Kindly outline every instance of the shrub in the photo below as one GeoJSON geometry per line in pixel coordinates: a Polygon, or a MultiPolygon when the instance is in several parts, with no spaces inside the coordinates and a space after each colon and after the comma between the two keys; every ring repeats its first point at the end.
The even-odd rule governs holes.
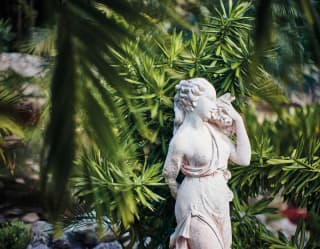
{"type": "Polygon", "coordinates": [[[29,225],[27,225],[20,221],[14,221],[10,222],[4,223],[0,225],[0,249],[23,249],[27,248],[27,246],[30,240],[30,229],[29,225]]]}

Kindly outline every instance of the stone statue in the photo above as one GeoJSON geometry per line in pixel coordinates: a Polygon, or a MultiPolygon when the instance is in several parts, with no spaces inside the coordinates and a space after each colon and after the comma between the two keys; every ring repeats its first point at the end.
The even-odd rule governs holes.
{"type": "Polygon", "coordinates": [[[234,98],[228,93],[217,99],[214,87],[205,78],[194,78],[189,80],[182,80],[176,87],[177,92],[174,99],[174,108],[175,114],[174,129],[163,171],[164,176],[173,197],[176,198],[175,211],[177,226],[170,239],[170,248],[183,249],[230,249],[232,240],[231,223],[229,212],[229,203],[234,196],[228,187],[227,182],[231,175],[227,168],[228,160],[241,165],[249,165],[251,153],[250,144],[241,115],[230,105],[234,98]],[[175,179],[180,171],[186,176],[180,186],[175,179]],[[235,144],[230,137],[234,132],[236,136],[235,144]]]}

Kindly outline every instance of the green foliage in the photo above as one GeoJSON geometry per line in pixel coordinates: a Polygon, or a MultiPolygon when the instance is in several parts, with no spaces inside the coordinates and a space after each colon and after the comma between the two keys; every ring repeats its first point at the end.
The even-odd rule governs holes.
{"type": "MultiPolygon", "coordinates": [[[[266,136],[270,138],[269,144],[273,145],[273,151],[274,155],[290,155],[295,148],[297,147],[301,140],[309,141],[315,138],[319,137],[319,131],[320,117],[318,114],[320,110],[320,105],[316,103],[310,105],[291,107],[284,106],[276,113],[259,114],[252,108],[248,108],[245,113],[245,118],[248,128],[248,133],[253,142],[254,148],[258,148],[259,139],[266,136]],[[258,122],[257,115],[266,115],[266,116],[261,123],[258,122]],[[281,139],[279,139],[279,134],[281,134],[281,139]]],[[[308,146],[302,146],[302,154],[305,155],[308,153],[308,146]]]]}
{"type": "Polygon", "coordinates": [[[9,47],[9,43],[13,40],[14,36],[15,36],[13,32],[11,31],[12,27],[8,20],[6,20],[0,19],[0,52],[4,52],[8,51],[9,47]]]}
{"type": "Polygon", "coordinates": [[[0,105],[2,106],[6,105],[10,105],[17,104],[20,99],[21,101],[21,96],[18,94],[3,86],[0,86],[0,105]]]}
{"type": "MultiPolygon", "coordinates": [[[[174,91],[174,85],[181,79],[192,77],[205,77],[212,81],[220,95],[228,91],[237,96],[239,106],[244,107],[243,101],[250,95],[255,95],[272,102],[280,102],[284,100],[280,89],[260,64],[256,72],[251,69],[253,49],[250,39],[250,33],[253,28],[252,17],[246,17],[251,5],[246,3],[230,6],[227,11],[222,3],[221,10],[216,9],[216,13],[207,23],[203,24],[203,29],[199,34],[193,33],[190,41],[184,41],[182,32],[178,33],[174,31],[170,36],[156,42],[156,47],[147,37],[146,41],[139,39],[137,43],[129,42],[123,42],[123,49],[127,54],[121,55],[114,53],[118,61],[114,65],[134,88],[134,95],[130,94],[130,106],[125,108],[130,117],[130,111],[141,112],[144,125],[148,127],[147,132],[151,131],[152,137],[142,133],[138,126],[132,125],[132,129],[139,131],[133,137],[143,145],[143,151],[152,163],[157,160],[162,161],[165,157],[166,147],[171,134],[173,117],[171,108],[174,91]],[[148,53],[142,52],[139,48],[139,43],[150,44],[149,49],[156,50],[159,55],[151,58],[148,53]]],[[[150,247],[155,248],[160,245],[167,247],[168,239],[174,225],[174,221],[170,219],[164,219],[157,220],[152,213],[144,211],[145,221],[138,221],[132,225],[134,230],[133,235],[136,240],[143,241],[148,235],[153,238],[150,247]],[[156,230],[167,231],[158,240],[156,230]],[[158,224],[155,231],[150,224],[158,224]]],[[[239,241],[244,234],[241,226],[234,226],[237,248],[244,248],[248,245],[256,246],[260,243],[261,248],[267,248],[268,243],[262,241],[260,233],[248,236],[250,241],[239,241]]],[[[244,220],[248,223],[239,222],[239,224],[247,224],[249,230],[257,226],[257,219],[254,215],[265,212],[267,203],[263,202],[259,205],[248,208],[250,218],[244,220]]],[[[158,215],[165,218],[172,213],[172,202],[157,205],[158,215]]],[[[233,219],[239,220],[242,212],[240,206],[236,206],[233,210],[233,219]]],[[[262,231],[269,236],[273,235],[259,222],[262,231]]]]}
{"type": "Polygon", "coordinates": [[[276,238],[258,219],[255,215],[273,213],[276,211],[273,209],[265,207],[273,200],[271,199],[263,199],[250,206],[244,200],[239,198],[237,194],[238,190],[234,190],[234,198],[231,207],[232,227],[233,241],[232,248],[236,249],[247,248],[268,248],[269,244],[261,238],[266,237],[276,238]]]}
{"type": "Polygon", "coordinates": [[[56,55],[56,44],[55,44],[57,32],[55,27],[53,28],[37,28],[32,30],[30,39],[26,41],[20,46],[22,51],[26,53],[42,56],[52,56],[56,55]]]}
{"type": "Polygon", "coordinates": [[[9,223],[2,223],[0,226],[0,249],[23,249],[27,248],[27,246],[30,240],[30,229],[29,225],[25,225],[23,222],[17,221],[13,221],[9,223]]]}
{"type": "Polygon", "coordinates": [[[296,206],[306,207],[310,210],[315,210],[316,212],[320,212],[320,201],[318,193],[320,187],[319,183],[320,173],[320,161],[318,155],[320,147],[320,140],[313,140],[308,141],[309,153],[303,158],[301,154],[303,144],[294,151],[290,157],[276,158],[265,157],[263,154],[258,152],[251,162],[251,166],[247,168],[236,166],[232,168],[233,176],[231,181],[231,185],[238,188],[243,197],[255,196],[262,191],[268,191],[272,196],[280,192],[285,199],[296,206]]]}
{"type": "MultiPolygon", "coordinates": [[[[302,107],[298,106],[297,107],[281,108],[280,112],[266,113],[263,121],[259,123],[257,119],[257,113],[251,109],[245,112],[245,117],[247,129],[251,141],[253,152],[250,167],[243,167],[231,165],[232,174],[232,178],[229,183],[237,192],[240,200],[245,201],[250,197],[255,197],[262,194],[272,196],[279,194],[291,205],[307,208],[308,212],[312,217],[298,227],[295,236],[290,240],[280,234],[276,236],[272,234],[263,232],[256,239],[257,243],[264,243],[264,248],[317,248],[317,226],[313,221],[317,220],[320,212],[320,201],[318,197],[319,187],[319,172],[320,162],[318,157],[320,144],[319,135],[319,104],[313,104],[302,107]]],[[[244,237],[251,239],[254,235],[244,237]]],[[[235,236],[234,240],[242,237],[235,236]]]]}
{"type": "MultiPolygon", "coordinates": [[[[135,217],[139,219],[139,213],[138,206],[144,206],[153,211],[153,203],[164,199],[152,191],[152,186],[160,186],[164,184],[160,183],[162,177],[159,173],[161,164],[152,165],[147,168],[146,165],[142,165],[137,161],[128,157],[124,158],[120,161],[112,161],[104,159],[98,151],[94,152],[86,153],[80,158],[78,163],[83,169],[83,175],[74,178],[75,195],[81,199],[87,200],[86,204],[91,204],[98,214],[107,216],[111,221],[112,224],[116,224],[120,219],[126,229],[129,224],[133,222],[135,217]]],[[[127,153],[130,151],[128,148],[127,153]]]]}
{"type": "Polygon", "coordinates": [[[11,174],[13,174],[14,169],[15,165],[14,154],[10,147],[10,142],[6,141],[6,137],[12,135],[17,136],[18,139],[22,139],[24,136],[24,134],[21,127],[14,121],[8,117],[4,115],[0,115],[0,164],[2,164],[9,169],[11,174]]]}
{"type": "Polygon", "coordinates": [[[302,86],[303,76],[303,72],[300,68],[314,62],[319,68],[320,55],[319,50],[320,30],[320,26],[319,5],[318,1],[276,0],[271,0],[267,1],[256,1],[256,16],[255,39],[256,46],[259,51],[273,46],[277,47],[277,58],[269,61],[268,66],[276,77],[280,77],[283,82],[291,85],[302,86]]]}
{"type": "Polygon", "coordinates": [[[226,8],[221,1],[221,7],[216,9],[214,15],[200,27],[202,31],[193,34],[189,41],[183,41],[183,32],[178,33],[174,31],[162,39],[156,39],[156,45],[148,35],[145,39],[139,38],[136,43],[124,41],[122,45],[123,54],[113,51],[115,58],[115,66],[135,90],[129,94],[130,103],[125,109],[135,123],[132,128],[137,130],[143,138],[147,139],[146,150],[159,152],[156,156],[153,152],[152,159],[157,160],[165,157],[166,147],[172,130],[170,122],[173,120],[171,107],[174,93],[174,87],[180,79],[192,77],[206,77],[213,83],[217,90],[219,95],[228,92],[236,96],[236,105],[243,107],[245,99],[251,95],[259,96],[273,104],[284,102],[284,97],[280,88],[260,64],[255,71],[250,68],[253,63],[253,48],[250,36],[253,26],[253,17],[247,16],[252,5],[248,2],[244,2],[233,5],[232,3],[226,8]],[[158,55],[152,56],[140,49],[142,43],[158,55]],[[131,116],[139,112],[139,119],[131,116]]]}
{"type": "Polygon", "coordinates": [[[303,83],[303,72],[301,65],[309,60],[310,56],[310,52],[307,44],[308,36],[307,34],[303,34],[302,30],[305,30],[303,19],[303,14],[300,9],[298,1],[288,0],[290,1],[272,1],[271,8],[274,29],[271,30],[272,34],[272,44],[275,48],[273,57],[267,59],[267,63],[269,70],[275,77],[280,78],[283,84],[290,84],[291,89],[294,86],[301,87],[303,83]]]}
{"type": "Polygon", "coordinates": [[[311,245],[308,245],[309,239],[309,235],[307,231],[304,223],[300,223],[296,230],[295,234],[294,235],[291,239],[287,239],[285,235],[281,233],[279,235],[279,239],[274,236],[265,234],[261,236],[261,239],[266,242],[270,244],[268,248],[273,249],[298,249],[311,248],[315,248],[311,245]]]}
{"type": "MultiPolygon", "coordinates": [[[[8,168],[11,174],[13,174],[15,165],[14,152],[11,147],[10,141],[6,139],[8,136],[13,136],[18,139],[22,139],[24,137],[24,133],[22,129],[18,123],[11,117],[3,112],[0,116],[0,165],[3,165],[8,168]]],[[[13,105],[17,104],[20,99],[21,101],[21,95],[17,94],[2,86],[0,86],[0,109],[13,105]]]]}
{"type": "Polygon", "coordinates": [[[75,151],[75,129],[76,125],[75,116],[82,110],[85,115],[87,127],[86,131],[102,152],[111,156],[115,154],[119,146],[115,130],[111,128],[115,116],[120,119],[118,110],[113,104],[115,95],[121,96],[123,101],[127,103],[127,94],[133,89],[118,72],[113,65],[114,51],[120,54],[125,54],[120,44],[127,39],[132,39],[134,30],[128,28],[113,18],[115,14],[128,21],[133,20],[144,25],[150,23],[144,14],[144,5],[136,5],[131,1],[119,1],[115,2],[105,1],[100,2],[108,10],[108,14],[103,13],[100,8],[88,2],[79,0],[71,2],[58,3],[50,0],[47,4],[53,9],[51,18],[56,18],[57,28],[57,59],[51,87],[51,118],[45,141],[47,146],[45,155],[47,162],[42,174],[43,186],[48,192],[53,194],[55,202],[51,206],[55,218],[57,212],[61,211],[66,186],[71,173],[75,151]],[[52,181],[48,181],[50,174],[52,181]]]}
{"type": "MultiPolygon", "coordinates": [[[[142,6],[137,13],[133,5],[126,1],[113,2],[103,1],[98,5],[91,5],[79,0],[57,6],[51,1],[57,20],[57,55],[51,93],[51,119],[46,140],[47,164],[43,171],[44,186],[48,192],[52,191],[54,203],[51,208],[55,216],[64,209],[65,191],[70,175],[74,176],[73,186],[77,198],[89,205],[90,212],[93,208],[100,223],[106,221],[120,235],[129,230],[132,243],[139,241],[139,248],[145,248],[143,242],[150,236],[152,240],[149,248],[167,247],[170,234],[174,227],[173,202],[167,189],[159,188],[161,179],[160,172],[172,132],[174,86],[182,79],[193,77],[206,77],[215,85],[219,95],[228,92],[237,97],[236,105],[242,110],[250,108],[244,104],[251,95],[265,100],[274,106],[285,102],[282,90],[267,69],[267,64],[259,64],[251,33],[254,27],[253,8],[251,3],[243,1],[235,3],[228,1],[228,5],[220,1],[220,5],[200,27],[201,32],[194,32],[189,40],[184,40],[184,31],[153,37],[158,30],[147,32],[138,24],[154,22],[142,6]],[[79,147],[80,142],[95,152],[83,152],[79,147]],[[167,197],[168,201],[158,203],[161,196],[167,197]],[[78,168],[72,168],[75,156],[78,168]],[[131,144],[136,144],[135,148],[131,148],[131,144]]],[[[317,216],[319,212],[318,156],[319,140],[310,138],[318,136],[317,107],[295,108],[293,117],[287,112],[278,111],[279,121],[264,121],[263,126],[257,122],[254,112],[246,112],[246,119],[253,146],[252,164],[248,167],[231,166],[233,175],[230,184],[235,189],[235,197],[232,209],[234,248],[300,248],[305,243],[303,237],[305,233],[303,229],[297,230],[297,236],[291,241],[286,240],[283,235],[274,235],[256,219],[256,215],[274,211],[267,208],[269,200],[264,200],[249,206],[246,198],[267,192],[273,194],[280,192],[285,199],[300,206],[312,208],[317,216]],[[297,145],[303,136],[305,144],[297,145]],[[279,139],[280,132],[283,138],[279,139]]],[[[262,56],[270,56],[270,51],[261,50],[262,56]]],[[[308,243],[315,238],[311,233],[308,243]]]]}

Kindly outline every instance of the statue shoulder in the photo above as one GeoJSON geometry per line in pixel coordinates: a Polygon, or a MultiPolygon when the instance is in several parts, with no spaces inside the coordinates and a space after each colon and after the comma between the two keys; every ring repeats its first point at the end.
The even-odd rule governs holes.
{"type": "Polygon", "coordinates": [[[186,144],[186,140],[185,142],[186,137],[184,133],[180,133],[180,132],[176,134],[172,137],[172,138],[169,144],[169,151],[177,153],[182,153],[182,151],[184,151],[186,144]]]}

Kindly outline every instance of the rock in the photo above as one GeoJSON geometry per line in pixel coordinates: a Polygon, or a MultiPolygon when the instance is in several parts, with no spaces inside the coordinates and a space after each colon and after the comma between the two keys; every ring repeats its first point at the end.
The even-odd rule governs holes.
{"type": "Polygon", "coordinates": [[[70,248],[74,249],[87,248],[91,248],[97,245],[98,241],[96,233],[94,227],[92,227],[89,225],[88,227],[82,228],[78,230],[70,231],[65,232],[65,233],[68,237],[69,243],[73,246],[70,248]]]}
{"type": "Polygon", "coordinates": [[[41,178],[40,177],[39,174],[31,174],[33,173],[29,174],[29,176],[28,176],[30,180],[37,181],[41,178]]]}
{"type": "Polygon", "coordinates": [[[40,218],[37,213],[33,213],[35,212],[31,213],[28,213],[22,217],[22,221],[26,222],[27,223],[33,223],[39,220],[40,218]]]}
{"type": "Polygon", "coordinates": [[[40,88],[36,85],[34,84],[24,83],[22,89],[23,87],[23,94],[27,96],[39,97],[43,97],[43,93],[42,95],[40,88]]]}
{"type": "Polygon", "coordinates": [[[6,212],[3,214],[7,217],[21,216],[20,215],[24,212],[19,208],[13,208],[9,210],[4,211],[6,212]]]}
{"type": "Polygon", "coordinates": [[[0,71],[6,71],[10,69],[12,70],[23,77],[32,77],[38,75],[40,75],[44,70],[43,71],[43,66],[46,62],[41,58],[39,57],[26,54],[14,53],[1,53],[0,56],[0,71]]]}
{"type": "Polygon", "coordinates": [[[273,221],[268,224],[271,229],[270,230],[274,232],[276,235],[278,232],[282,232],[289,240],[295,234],[297,226],[289,221],[287,218],[283,218],[275,221],[273,221]]]}
{"type": "Polygon", "coordinates": [[[97,224],[94,222],[89,223],[85,223],[80,226],[73,226],[65,231],[61,237],[56,239],[51,238],[53,237],[52,225],[43,221],[38,221],[32,224],[32,232],[31,241],[27,249],[90,249],[121,249],[123,248],[120,243],[116,241],[100,243],[97,237],[97,224]]]}
{"type": "Polygon", "coordinates": [[[33,222],[32,228],[31,239],[28,249],[49,249],[48,245],[52,234],[52,225],[44,221],[38,221],[34,223],[33,222]]]}
{"type": "Polygon", "coordinates": [[[84,232],[78,232],[77,235],[78,239],[79,237],[79,241],[82,241],[85,245],[92,246],[96,245],[98,241],[97,236],[95,231],[89,230],[84,232]]]}
{"type": "MultiPolygon", "coordinates": [[[[13,148],[22,144],[22,139],[14,135],[8,135],[4,136],[4,142],[2,146],[3,147],[8,149],[13,148]]],[[[20,182],[19,181],[19,180],[15,182],[20,183],[22,183],[21,182],[21,179],[24,180],[21,178],[16,178],[19,179],[20,179],[20,182]]]]}
{"type": "Polygon", "coordinates": [[[35,161],[32,159],[27,159],[26,161],[25,159],[25,164],[29,167],[35,172],[40,172],[40,167],[39,163],[35,161]]]}
{"type": "Polygon", "coordinates": [[[82,249],[93,248],[91,247],[93,246],[89,247],[86,245],[84,243],[78,236],[79,235],[74,232],[67,231],[66,233],[65,231],[61,238],[55,239],[52,241],[51,248],[54,249],[82,249]]]}
{"type": "Polygon", "coordinates": [[[120,243],[116,241],[115,242],[101,243],[92,249],[122,249],[122,247],[120,243]]]}
{"type": "Polygon", "coordinates": [[[263,223],[269,231],[273,232],[276,236],[278,233],[279,232],[281,232],[289,239],[294,235],[297,227],[296,225],[292,223],[286,218],[281,218],[276,220],[270,221],[268,221],[266,215],[264,214],[263,214],[256,215],[259,221],[263,223]]]}
{"type": "Polygon", "coordinates": [[[47,245],[43,244],[39,244],[34,246],[30,245],[26,248],[28,249],[50,249],[47,245]]]}
{"type": "Polygon", "coordinates": [[[91,248],[93,247],[88,247],[83,244],[79,243],[81,242],[74,241],[70,241],[70,248],[73,249],[84,249],[91,248]]]}
{"type": "Polygon", "coordinates": [[[25,184],[25,180],[22,178],[15,178],[15,182],[19,184],[25,184]]]}
{"type": "Polygon", "coordinates": [[[62,238],[55,240],[52,242],[52,249],[74,249],[74,247],[71,247],[70,242],[69,244],[69,240],[67,236],[67,235],[64,234],[62,237],[62,238]]]}

